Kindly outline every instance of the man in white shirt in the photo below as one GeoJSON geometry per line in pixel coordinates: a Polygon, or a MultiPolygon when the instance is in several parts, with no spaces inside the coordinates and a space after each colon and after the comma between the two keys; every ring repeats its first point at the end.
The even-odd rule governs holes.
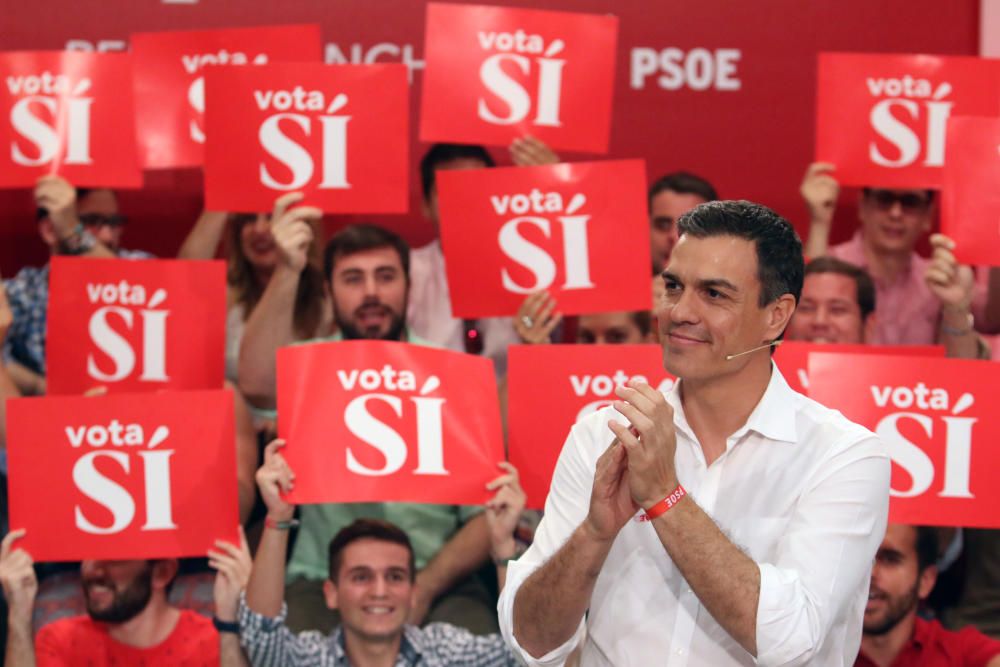
{"type": "Polygon", "coordinates": [[[768,351],[789,323],[803,284],[802,246],[789,223],[770,210],[747,202],[712,202],[696,208],[680,220],[681,235],[664,273],[665,294],[658,311],[666,369],[680,379],[666,396],[639,382],[616,390],[621,400],[574,425],[559,458],[543,518],[530,551],[511,566],[499,606],[501,627],[510,645],[530,665],[558,665],[582,641],[581,665],[666,665],[675,666],[774,665],[851,665],[858,652],[872,561],[886,526],[891,462],[874,434],[790,389],[770,359],[768,351]]]}

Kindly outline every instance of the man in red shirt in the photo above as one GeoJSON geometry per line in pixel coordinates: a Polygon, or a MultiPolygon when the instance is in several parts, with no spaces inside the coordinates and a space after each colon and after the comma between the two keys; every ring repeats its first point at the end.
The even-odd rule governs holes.
{"type": "Polygon", "coordinates": [[[872,571],[868,602],[865,609],[861,650],[854,667],[951,667],[1000,667],[1000,643],[969,626],[956,633],[946,630],[936,621],[926,621],[917,616],[918,605],[929,595],[935,584],[937,576],[936,562],[938,551],[937,532],[935,528],[890,524],[877,554],[872,571]]]}
{"type": "Polygon", "coordinates": [[[32,614],[37,588],[32,559],[26,551],[11,546],[25,531],[17,530],[8,534],[0,544],[0,579],[8,605],[8,639],[5,654],[7,667],[85,667],[93,665],[140,665],[144,667],[245,667],[246,663],[240,647],[236,619],[239,595],[249,578],[251,560],[244,538],[242,548],[218,541],[219,551],[209,552],[209,563],[219,571],[215,585],[216,620],[209,619],[189,610],[181,610],[171,605],[167,598],[170,586],[179,568],[177,559],[109,561],[82,561],[81,569],[84,600],[88,614],[60,620],[43,627],[32,642],[32,614]]]}

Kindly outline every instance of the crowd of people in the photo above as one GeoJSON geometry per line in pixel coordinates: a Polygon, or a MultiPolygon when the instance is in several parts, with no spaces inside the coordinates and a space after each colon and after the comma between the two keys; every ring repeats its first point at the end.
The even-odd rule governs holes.
{"type": "MultiPolygon", "coordinates": [[[[489,488],[494,498],[484,507],[399,503],[361,503],[291,506],[282,497],[296,482],[276,439],[276,350],[287,345],[362,339],[399,341],[486,356],[494,362],[502,404],[506,396],[506,356],[509,345],[663,343],[676,325],[687,270],[675,254],[682,236],[716,235],[696,226],[696,215],[761,216],[757,209],[727,208],[707,179],[680,171],[653,181],[648,193],[651,252],[650,262],[651,310],[562,317],[557,300],[545,291],[528,296],[514,317],[471,320],[453,317],[440,241],[413,249],[395,232],[373,225],[355,223],[323,239],[322,213],[293,192],[276,199],[272,212],[204,212],[176,255],[183,259],[211,259],[224,251],[227,263],[226,378],[235,395],[241,519],[247,531],[240,544],[221,543],[203,560],[98,561],[38,566],[18,543],[24,531],[7,525],[0,551],[0,577],[6,605],[6,665],[92,664],[197,665],[512,665],[548,654],[548,664],[595,658],[581,641],[583,612],[605,611],[604,625],[588,627],[598,643],[633,614],[647,614],[628,579],[645,576],[642,563],[627,568],[629,540],[618,541],[621,582],[605,581],[601,607],[591,602],[595,583],[583,575],[584,563],[561,548],[588,522],[589,481],[551,502],[535,544],[523,559],[539,517],[526,510],[517,470],[504,461],[489,488]],[[497,601],[511,560],[517,561],[511,594],[497,601]],[[580,568],[579,586],[568,578],[580,568]]],[[[772,339],[875,345],[943,345],[949,357],[990,360],[992,335],[1000,333],[1000,269],[959,266],[951,239],[932,234],[929,259],[916,252],[936,218],[937,192],[864,188],[858,194],[859,230],[845,244],[830,245],[840,195],[834,164],[809,165],[800,189],[810,216],[800,290],[777,291],[772,339]]],[[[994,531],[882,524],[876,516],[869,525],[877,553],[869,584],[844,593],[864,619],[858,665],[1000,665],[1000,540],[994,531]]],[[[123,248],[126,222],[110,189],[79,189],[58,176],[48,176],[35,187],[38,233],[52,254],[141,260],[152,255],[123,248]]],[[[45,395],[45,345],[49,264],[21,269],[0,290],[0,334],[4,341],[0,397],[45,395]]],[[[833,664],[816,652],[816,663],[796,662],[786,647],[808,644],[808,629],[785,627],[778,617],[787,610],[771,610],[769,635],[714,607],[700,588],[698,597],[735,640],[765,664],[833,664]]],[[[493,168],[495,159],[481,146],[437,144],[425,152],[420,169],[425,216],[438,229],[437,171],[493,168]]],[[[516,165],[556,164],[558,155],[530,136],[509,147],[516,165]]],[[[725,286],[708,286],[705,299],[734,299],[725,286]]],[[[696,558],[679,546],[664,543],[675,562],[696,558]]],[[[752,525],[743,535],[751,556],[757,556],[752,525]]],[[[602,542],[579,537],[578,555],[602,542]]],[[[693,563],[683,576],[693,587],[699,576],[693,563]]],[[[654,614],[636,621],[655,634],[654,614]]],[[[618,535],[605,520],[600,537],[618,535]]],[[[746,564],[733,553],[732,572],[746,564]]],[[[641,396],[629,393],[628,403],[645,404],[641,396]]],[[[628,447],[628,429],[614,435],[628,447]]],[[[571,485],[571,470],[555,476],[571,485]]]]}

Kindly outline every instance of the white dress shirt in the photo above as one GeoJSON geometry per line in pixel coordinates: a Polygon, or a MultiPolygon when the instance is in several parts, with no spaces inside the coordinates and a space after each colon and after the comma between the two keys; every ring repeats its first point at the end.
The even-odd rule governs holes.
{"type": "Polygon", "coordinates": [[[756,637],[759,658],[753,659],[711,616],[671,560],[650,523],[631,520],[617,536],[595,585],[587,615],[572,640],[537,660],[522,649],[513,634],[513,602],[524,580],[560,548],[588,514],[596,461],[613,440],[609,419],[626,420],[608,407],[574,424],[559,457],[541,522],[530,550],[510,566],[498,607],[502,631],[510,646],[530,665],[559,665],[582,640],[582,665],[706,667],[733,665],[782,665],[851,666],[858,652],[873,558],[885,534],[891,462],[876,435],[789,388],[775,365],[765,394],[744,425],[726,441],[726,451],[709,467],[681,406],[678,382],[665,396],[675,412],[677,439],[675,462],[678,478],[689,494],[731,540],[759,565],[760,585],[756,637]]]}
{"type": "MultiPolygon", "coordinates": [[[[463,320],[455,318],[452,313],[444,258],[439,239],[427,245],[413,250],[410,255],[410,274],[411,282],[407,319],[408,327],[419,337],[448,349],[460,352],[465,352],[465,334],[463,320]]],[[[483,337],[483,348],[482,355],[493,360],[498,378],[506,373],[507,346],[521,342],[509,318],[484,318],[477,320],[477,329],[483,337]]]]}

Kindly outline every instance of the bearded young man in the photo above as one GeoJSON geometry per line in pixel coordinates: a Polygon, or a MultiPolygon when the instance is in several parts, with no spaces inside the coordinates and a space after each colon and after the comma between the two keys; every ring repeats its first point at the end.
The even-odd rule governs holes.
{"type": "MultiPolygon", "coordinates": [[[[487,561],[489,546],[486,521],[479,507],[407,503],[338,503],[301,506],[299,513],[301,524],[287,570],[288,625],[294,630],[317,629],[327,633],[339,623],[339,616],[326,605],[322,583],[328,578],[327,545],[338,530],[363,517],[387,520],[404,530],[413,542],[416,560],[417,595],[408,619],[413,624],[443,620],[484,634],[496,631],[495,598],[474,574],[487,561]]],[[[404,342],[419,345],[431,344],[413,334],[406,323],[409,288],[410,252],[407,243],[394,232],[372,225],[350,225],[334,235],[324,249],[323,266],[338,333],[329,337],[301,342],[305,344],[367,339],[404,342]]],[[[270,332],[248,328],[241,356],[240,382],[246,374],[256,377],[271,375],[269,392],[274,393],[274,357],[278,347],[297,342],[276,333],[291,331],[292,308],[284,300],[268,300],[270,332]],[[269,345],[261,345],[262,340],[247,339],[269,337],[269,345]],[[258,351],[252,356],[246,353],[249,348],[258,351]]],[[[297,239],[291,242],[278,241],[285,254],[304,253],[312,237],[307,222],[322,215],[316,208],[302,207],[283,212],[276,222],[276,239],[297,239]]]]}
{"type": "Polygon", "coordinates": [[[44,626],[32,640],[32,613],[38,586],[30,554],[13,544],[26,533],[23,529],[8,534],[0,544],[0,580],[8,606],[8,635],[4,663],[9,667],[88,667],[92,665],[143,665],[147,667],[186,665],[193,667],[243,667],[247,664],[239,644],[237,618],[239,596],[249,579],[252,560],[241,530],[241,547],[223,542],[215,542],[220,550],[209,552],[209,564],[218,571],[214,588],[215,620],[206,618],[190,610],[179,609],[168,602],[169,590],[178,570],[178,559],[136,560],[84,560],[81,565],[82,589],[87,615],[62,619],[44,626]]]}
{"type": "Polygon", "coordinates": [[[877,553],[872,572],[867,605],[865,609],[861,650],[854,667],[1000,667],[1000,641],[992,640],[971,626],[954,633],[944,629],[939,622],[924,620],[918,616],[919,604],[930,595],[937,579],[938,533],[935,528],[890,524],[877,553]]]}

